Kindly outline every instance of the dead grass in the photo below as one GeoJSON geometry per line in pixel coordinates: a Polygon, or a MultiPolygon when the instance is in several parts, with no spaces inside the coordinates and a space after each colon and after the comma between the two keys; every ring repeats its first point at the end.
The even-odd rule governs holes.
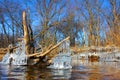
{"type": "Polygon", "coordinates": [[[1,61],[3,57],[6,53],[7,52],[7,48],[0,48],[0,61],[1,61]]]}
{"type": "Polygon", "coordinates": [[[0,54],[5,54],[7,52],[7,48],[0,48],[0,54]]]}
{"type": "Polygon", "coordinates": [[[115,48],[119,50],[120,52],[120,48],[116,46],[107,46],[101,47],[103,46],[97,47],[98,46],[94,47],[96,46],[91,47],[93,46],[89,47],[70,47],[71,50],[75,53],[80,53],[88,51],[91,52],[112,52],[116,49],[115,48]],[[99,48],[100,48],[100,49],[99,50],[99,48]]]}

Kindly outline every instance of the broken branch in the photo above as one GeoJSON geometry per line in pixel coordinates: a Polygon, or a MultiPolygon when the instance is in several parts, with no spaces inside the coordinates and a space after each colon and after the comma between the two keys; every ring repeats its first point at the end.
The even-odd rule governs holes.
{"type": "Polygon", "coordinates": [[[64,39],[52,47],[48,50],[43,53],[36,53],[28,55],[27,57],[34,57],[32,56],[40,57],[44,56],[51,52],[51,51],[57,47],[62,43],[67,40],[69,40],[70,37],[68,35],[68,37],[64,39]]]}

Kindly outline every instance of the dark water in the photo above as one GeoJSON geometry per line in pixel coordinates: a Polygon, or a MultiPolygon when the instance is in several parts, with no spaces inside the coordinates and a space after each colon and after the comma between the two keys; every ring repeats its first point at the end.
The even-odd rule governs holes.
{"type": "Polygon", "coordinates": [[[41,66],[14,66],[4,65],[0,65],[0,80],[120,80],[120,62],[90,62],[86,60],[72,60],[72,64],[73,68],[68,70],[59,70],[44,68],[39,67],[41,66]]]}

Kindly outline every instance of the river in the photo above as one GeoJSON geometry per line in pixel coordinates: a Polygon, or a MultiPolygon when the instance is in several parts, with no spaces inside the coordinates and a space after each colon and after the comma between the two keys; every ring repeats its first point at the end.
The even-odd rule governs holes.
{"type": "Polygon", "coordinates": [[[72,64],[72,69],[65,69],[67,70],[60,69],[62,70],[54,69],[42,68],[39,66],[21,66],[5,65],[0,65],[0,76],[1,80],[120,80],[120,62],[103,62],[105,61],[97,62],[91,62],[87,60],[80,60],[72,59],[71,66],[72,64]]]}

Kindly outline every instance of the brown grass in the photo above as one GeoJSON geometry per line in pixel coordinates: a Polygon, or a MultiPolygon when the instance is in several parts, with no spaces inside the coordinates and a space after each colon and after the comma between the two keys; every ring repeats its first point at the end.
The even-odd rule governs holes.
{"type": "Polygon", "coordinates": [[[0,48],[0,61],[1,61],[3,56],[7,53],[7,48],[0,48]]]}

